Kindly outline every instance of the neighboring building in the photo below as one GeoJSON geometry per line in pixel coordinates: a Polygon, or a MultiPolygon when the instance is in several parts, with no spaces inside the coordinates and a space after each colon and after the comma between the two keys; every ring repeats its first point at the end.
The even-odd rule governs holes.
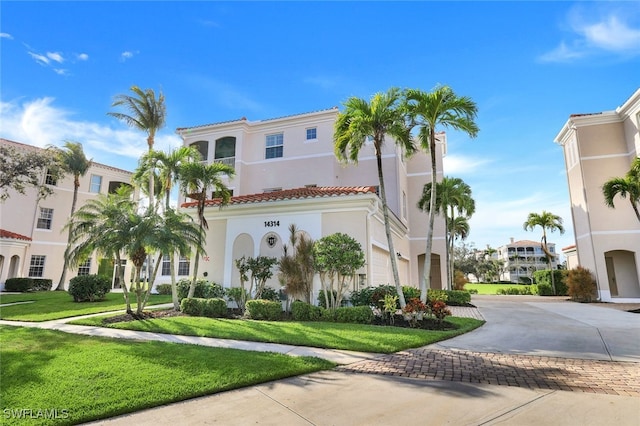
{"type": "MultiPolygon", "coordinates": [[[[509,281],[517,283],[531,283],[534,271],[545,270],[549,268],[547,257],[543,251],[541,243],[535,241],[525,240],[515,241],[512,237],[509,244],[502,246],[497,249],[497,259],[504,262],[503,272],[500,279],[504,281],[509,281]]],[[[547,243],[548,249],[555,256],[551,263],[552,269],[557,269],[558,255],[555,251],[555,243],[547,243]]]]}
{"type": "MultiPolygon", "coordinates": [[[[211,200],[205,214],[209,227],[206,244],[207,253],[200,263],[198,274],[228,287],[240,285],[234,260],[242,256],[264,256],[280,257],[289,238],[289,225],[294,224],[314,240],[338,232],[346,233],[360,242],[366,257],[366,266],[359,271],[358,286],[379,285],[393,282],[380,200],[377,195],[378,177],[373,144],[368,144],[362,149],[358,165],[345,165],[338,162],[334,154],[333,129],[339,110],[332,109],[260,121],[238,120],[194,127],[176,129],[186,145],[196,147],[207,162],[221,162],[235,167],[236,177],[225,182],[233,192],[232,203],[221,209],[211,200]]],[[[430,181],[430,159],[425,153],[419,153],[406,160],[393,142],[388,140],[383,151],[383,165],[393,238],[401,284],[417,286],[421,283],[426,241],[428,215],[416,207],[424,185],[430,181]]],[[[446,268],[440,264],[445,260],[444,222],[440,217],[436,222],[433,253],[432,287],[441,288],[446,281],[446,268]]],[[[439,137],[437,157],[440,174],[447,138],[443,132],[439,137]]],[[[194,215],[192,200],[181,197],[178,204],[194,215]]],[[[278,289],[278,280],[274,277],[269,284],[278,289]]],[[[158,282],[168,282],[168,268],[167,275],[159,277],[158,282]]]]}
{"type": "Polygon", "coordinates": [[[627,199],[615,198],[615,209],[607,208],[602,191],[603,184],[612,178],[624,176],[640,151],[640,88],[621,106],[614,111],[571,115],[554,140],[563,147],[572,211],[578,263],[595,274],[600,300],[616,302],[637,301],[640,297],[640,225],[627,199]]]}
{"type": "MultiPolygon", "coordinates": [[[[54,193],[43,200],[38,201],[36,189],[29,188],[24,195],[11,191],[9,198],[0,203],[0,289],[3,289],[7,278],[20,277],[49,278],[56,286],[62,273],[63,262],[67,239],[67,231],[62,229],[69,219],[73,194],[73,176],[68,175],[56,182],[52,181],[50,176],[42,175],[42,185],[48,185],[54,193]]],[[[88,200],[100,193],[111,192],[122,184],[129,184],[132,173],[127,171],[94,162],[85,176],[80,178],[77,206],[78,209],[88,200]]],[[[94,255],[83,265],[67,274],[67,281],[77,275],[98,273],[99,259],[94,255]]],[[[0,144],[12,147],[20,151],[42,149],[36,147],[0,138],[0,144]]]]}

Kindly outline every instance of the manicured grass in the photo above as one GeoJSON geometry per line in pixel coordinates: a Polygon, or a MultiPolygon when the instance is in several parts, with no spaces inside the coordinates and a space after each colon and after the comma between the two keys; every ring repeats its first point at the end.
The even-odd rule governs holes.
{"type": "Polygon", "coordinates": [[[0,373],[2,380],[0,395],[3,424],[16,424],[23,425],[72,424],[110,417],[172,402],[335,367],[334,363],[310,357],[291,357],[285,355],[157,342],[136,342],[69,334],[55,331],[5,326],[0,326],[0,373]],[[20,409],[31,409],[31,416],[37,416],[40,409],[41,418],[36,419],[6,418],[20,409]],[[45,409],[50,415],[56,408],[58,420],[44,420],[45,409]]]}
{"type": "MultiPolygon", "coordinates": [[[[126,309],[122,293],[108,293],[104,301],[76,303],[67,291],[46,291],[29,293],[0,295],[0,304],[27,301],[35,302],[2,307],[0,309],[0,319],[7,320],[33,321],[38,322],[82,315],[126,309]]],[[[171,303],[171,295],[151,295],[147,307],[154,304],[171,303]]],[[[132,300],[132,309],[136,310],[135,296],[132,300]]]]}
{"type": "Polygon", "coordinates": [[[465,333],[480,326],[485,322],[469,318],[448,317],[448,321],[458,326],[457,330],[436,331],[383,326],[321,322],[263,321],[222,319],[182,316],[108,324],[104,326],[101,316],[74,321],[70,324],[92,325],[159,333],[186,335],[287,344],[293,345],[380,353],[392,353],[400,350],[427,345],[465,333]]]}
{"type": "Polygon", "coordinates": [[[515,287],[519,288],[530,287],[530,285],[516,284],[517,283],[507,284],[481,283],[467,283],[464,287],[465,290],[469,290],[474,289],[478,291],[478,294],[487,295],[496,295],[499,289],[506,289],[510,288],[515,287]]]}

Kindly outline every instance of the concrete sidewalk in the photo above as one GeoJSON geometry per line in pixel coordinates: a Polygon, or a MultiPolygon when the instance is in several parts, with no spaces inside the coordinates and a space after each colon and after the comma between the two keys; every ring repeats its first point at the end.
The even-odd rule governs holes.
{"type": "MultiPolygon", "coordinates": [[[[243,425],[250,424],[273,425],[389,425],[408,423],[412,424],[493,425],[597,425],[638,426],[640,422],[640,394],[628,396],[550,389],[543,386],[524,387],[518,385],[463,382],[445,378],[447,372],[464,370],[453,355],[473,350],[494,358],[496,353],[508,360],[519,357],[529,362],[533,359],[550,359],[556,364],[537,370],[546,375],[578,360],[585,365],[599,362],[604,370],[615,367],[623,367],[624,375],[632,376],[630,380],[639,383],[640,359],[638,315],[595,306],[576,304],[549,299],[513,299],[498,297],[474,297],[473,301],[488,321],[485,326],[473,332],[438,344],[385,357],[360,361],[334,370],[315,373],[173,404],[95,423],[109,425],[143,425],[206,424],[243,425]],[[411,361],[405,364],[406,377],[378,371],[373,374],[362,374],[365,366],[373,364],[397,368],[393,357],[406,353],[411,356],[421,351],[446,353],[453,361],[452,366],[443,368],[443,378],[433,380],[419,375],[425,365],[411,361]],[[614,362],[618,357],[633,362],[614,362]]],[[[584,375],[578,371],[568,374],[569,379],[580,381],[584,375]]],[[[489,364],[503,370],[505,360],[492,360],[489,364]]],[[[603,382],[611,379],[596,376],[585,379],[603,382]]],[[[531,374],[530,367],[521,367],[522,374],[531,374]]]]}

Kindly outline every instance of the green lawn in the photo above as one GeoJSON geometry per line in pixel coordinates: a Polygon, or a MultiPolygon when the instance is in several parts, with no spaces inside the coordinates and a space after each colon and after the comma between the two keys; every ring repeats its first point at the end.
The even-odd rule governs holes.
{"type": "Polygon", "coordinates": [[[470,290],[474,289],[478,291],[478,294],[487,295],[496,295],[499,289],[506,289],[515,287],[518,288],[530,287],[530,285],[516,284],[517,283],[507,284],[481,283],[467,283],[464,287],[465,290],[470,290]]]}
{"type": "Polygon", "coordinates": [[[393,353],[404,349],[423,346],[463,334],[481,326],[484,322],[469,318],[448,317],[448,321],[458,326],[457,330],[437,331],[368,325],[320,322],[264,321],[221,319],[214,319],[202,317],[188,317],[184,316],[116,323],[104,325],[100,316],[71,322],[71,324],[92,325],[159,333],[186,335],[287,344],[293,345],[381,353],[393,353]]]}
{"type": "Polygon", "coordinates": [[[55,331],[5,326],[0,326],[0,375],[2,379],[0,395],[3,424],[36,425],[54,425],[72,424],[110,417],[168,403],[334,367],[334,363],[310,357],[291,357],[286,355],[158,342],[138,342],[74,335],[55,331]],[[9,418],[23,413],[21,409],[32,410],[30,416],[36,417],[41,409],[39,419],[9,418]],[[47,420],[42,416],[54,414],[57,409],[58,420],[47,420]]]}
{"type": "MultiPolygon", "coordinates": [[[[0,295],[0,304],[27,301],[35,302],[2,307],[0,309],[0,319],[38,322],[89,314],[126,309],[122,293],[108,293],[104,301],[76,303],[70,294],[65,291],[46,291],[40,292],[0,295]]],[[[148,305],[170,303],[171,295],[151,295],[148,305]]],[[[132,297],[132,309],[136,309],[135,297],[132,297]]]]}

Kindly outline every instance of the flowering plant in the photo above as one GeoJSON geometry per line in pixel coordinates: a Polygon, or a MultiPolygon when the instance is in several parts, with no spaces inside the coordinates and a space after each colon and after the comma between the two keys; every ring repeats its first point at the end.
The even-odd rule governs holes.
{"type": "Polygon", "coordinates": [[[437,320],[440,325],[446,316],[450,316],[451,312],[448,308],[445,302],[438,300],[429,301],[429,309],[431,313],[437,320]]]}
{"type": "Polygon", "coordinates": [[[418,298],[410,298],[403,310],[404,317],[408,320],[411,326],[414,327],[417,325],[417,321],[421,319],[427,310],[427,306],[418,298]]]}

